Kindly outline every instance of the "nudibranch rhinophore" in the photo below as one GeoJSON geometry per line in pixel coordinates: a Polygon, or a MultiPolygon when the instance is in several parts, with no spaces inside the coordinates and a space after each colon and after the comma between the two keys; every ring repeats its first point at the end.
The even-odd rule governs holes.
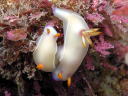
{"type": "Polygon", "coordinates": [[[89,29],[88,25],[87,24],[83,18],[79,14],[69,10],[65,9],[64,9],[53,7],[53,14],[58,18],[63,21],[64,37],[64,44],[62,48],[59,53],[59,64],[53,73],[53,78],[57,80],[68,80],[69,86],[70,84],[72,75],[73,75],[81,64],[83,60],[86,55],[88,50],[89,44],[92,44],[90,37],[91,36],[95,36],[99,34],[99,32],[95,32],[99,30],[97,29],[89,29]]]}
{"type": "Polygon", "coordinates": [[[57,46],[57,42],[56,41],[58,36],[59,38],[60,34],[58,33],[57,32],[53,27],[54,26],[47,25],[44,29],[43,34],[39,37],[37,41],[37,45],[33,53],[33,57],[36,64],[37,64],[37,68],[44,71],[48,72],[52,72],[56,67],[56,63],[57,59],[56,61],[57,46]]]}

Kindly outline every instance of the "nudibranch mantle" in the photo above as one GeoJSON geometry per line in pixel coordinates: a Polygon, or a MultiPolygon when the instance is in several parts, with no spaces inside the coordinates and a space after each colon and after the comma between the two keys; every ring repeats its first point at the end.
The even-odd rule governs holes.
{"type": "Polygon", "coordinates": [[[55,69],[56,65],[56,58],[55,58],[57,51],[57,41],[56,43],[57,37],[54,36],[58,33],[57,32],[52,26],[48,26],[48,24],[44,29],[43,34],[39,37],[37,41],[37,45],[33,53],[33,57],[36,64],[38,65],[39,64],[43,64],[41,65],[45,67],[43,68],[42,69],[42,70],[47,72],[51,72],[55,69]]]}
{"type": "Polygon", "coordinates": [[[128,53],[126,53],[125,56],[125,62],[128,66],[128,53]]]}
{"type": "Polygon", "coordinates": [[[80,34],[81,30],[89,30],[89,28],[87,24],[83,18],[79,14],[69,10],[57,8],[53,8],[53,10],[54,16],[55,16],[62,20],[63,21],[64,37],[64,44],[59,54],[60,54],[59,57],[59,62],[60,62],[56,69],[53,73],[53,78],[57,80],[68,80],[68,78],[70,78],[76,71],[81,64],[83,60],[87,53],[89,45],[87,41],[85,39],[86,47],[83,47],[83,42],[82,44],[83,39],[81,35],[80,34]],[[60,74],[62,74],[62,78],[60,79],[58,78],[58,74],[62,73],[60,74]]]}

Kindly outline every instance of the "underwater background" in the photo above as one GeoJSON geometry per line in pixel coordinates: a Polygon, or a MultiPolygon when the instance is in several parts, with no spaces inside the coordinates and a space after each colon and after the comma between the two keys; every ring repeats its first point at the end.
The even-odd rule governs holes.
{"type": "MultiPolygon", "coordinates": [[[[128,96],[128,0],[0,0],[0,96],[128,96]],[[63,23],[57,18],[53,15],[52,7],[54,6],[66,9],[71,10],[81,15],[84,19],[90,28],[99,28],[99,31],[103,33],[91,38],[93,45],[89,46],[87,54],[79,68],[72,77],[72,82],[69,88],[66,81],[57,81],[52,78],[52,72],[44,72],[37,69],[32,56],[36,43],[37,38],[41,35],[44,29],[45,25],[52,25],[59,33],[63,34],[63,23]]],[[[63,35],[57,39],[58,45],[62,45],[64,36],[63,35]]]]}

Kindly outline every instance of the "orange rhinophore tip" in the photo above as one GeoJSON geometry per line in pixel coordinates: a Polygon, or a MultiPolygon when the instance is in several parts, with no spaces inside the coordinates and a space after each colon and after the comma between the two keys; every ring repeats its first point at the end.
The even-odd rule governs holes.
{"type": "Polygon", "coordinates": [[[58,76],[59,79],[62,79],[63,78],[62,73],[59,73],[58,76]]]}
{"type": "Polygon", "coordinates": [[[39,70],[43,69],[44,67],[42,64],[38,64],[36,68],[39,70]]]}
{"type": "Polygon", "coordinates": [[[47,33],[49,34],[50,33],[50,29],[47,29],[47,33]]]}
{"type": "Polygon", "coordinates": [[[61,35],[62,34],[58,33],[53,36],[55,37],[60,37],[61,35]]]}
{"type": "Polygon", "coordinates": [[[71,78],[68,78],[67,82],[67,86],[70,87],[71,85],[71,78]]]}

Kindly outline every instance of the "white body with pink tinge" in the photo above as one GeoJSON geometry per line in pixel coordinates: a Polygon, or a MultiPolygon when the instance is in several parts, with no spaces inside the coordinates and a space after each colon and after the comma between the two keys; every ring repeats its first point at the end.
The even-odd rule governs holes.
{"type": "Polygon", "coordinates": [[[62,74],[62,78],[61,80],[66,80],[72,76],[76,71],[81,64],[85,56],[86,56],[89,45],[87,42],[88,41],[84,41],[86,42],[86,47],[83,47],[82,40],[82,38],[80,34],[81,30],[86,29],[84,30],[88,30],[89,28],[87,24],[83,18],[78,14],[72,11],[64,9],[57,8],[53,8],[53,11],[54,15],[63,21],[64,37],[64,44],[59,54],[59,64],[56,69],[53,73],[53,78],[57,80],[60,80],[58,77],[59,72],[60,73],[62,74]]]}
{"type": "Polygon", "coordinates": [[[128,65],[128,53],[126,53],[125,56],[125,64],[128,65]]]}
{"type": "Polygon", "coordinates": [[[53,36],[58,33],[57,32],[52,26],[46,26],[44,29],[44,31],[42,35],[38,38],[37,45],[33,53],[33,57],[36,64],[39,65],[37,64],[41,64],[45,67],[41,70],[48,72],[52,72],[56,67],[56,60],[55,56],[57,52],[57,43],[56,40],[58,39],[53,36]],[[50,33],[48,34],[47,30],[50,30],[50,33]]]}

